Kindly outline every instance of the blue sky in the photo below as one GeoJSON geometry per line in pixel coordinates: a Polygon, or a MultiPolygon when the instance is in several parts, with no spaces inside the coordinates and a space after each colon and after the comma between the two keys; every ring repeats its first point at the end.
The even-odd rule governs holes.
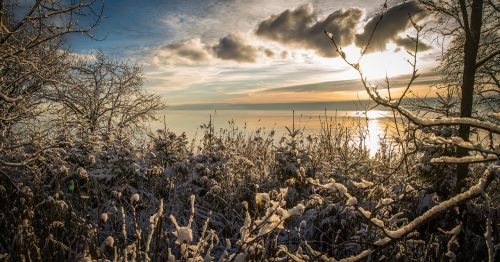
{"type": "MultiPolygon", "coordinates": [[[[335,36],[353,60],[361,47],[366,34],[381,8],[382,1],[279,0],[271,1],[245,0],[186,0],[168,1],[152,0],[146,1],[113,0],[104,2],[104,19],[93,33],[102,42],[73,35],[67,42],[75,53],[85,54],[101,48],[105,53],[144,65],[145,88],[165,96],[170,104],[223,103],[262,103],[347,100],[363,98],[364,93],[359,85],[346,85],[346,81],[356,79],[356,74],[336,54],[322,31],[326,29],[335,32],[335,36]]],[[[374,82],[387,74],[401,81],[401,76],[410,73],[405,61],[408,47],[406,35],[412,33],[407,16],[411,13],[418,21],[425,22],[426,17],[412,1],[401,5],[398,1],[390,1],[387,15],[373,42],[373,48],[363,61],[364,69],[374,82]]],[[[419,64],[424,73],[437,65],[434,59],[436,50],[429,41],[425,42],[419,56],[419,64]]],[[[437,79],[434,75],[424,75],[414,91],[420,93],[432,92],[429,81],[437,79]]]]}

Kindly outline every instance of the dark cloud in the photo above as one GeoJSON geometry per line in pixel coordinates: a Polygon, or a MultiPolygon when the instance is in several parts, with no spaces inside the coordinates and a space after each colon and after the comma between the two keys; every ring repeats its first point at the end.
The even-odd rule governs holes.
{"type": "Polygon", "coordinates": [[[210,51],[205,44],[204,44],[198,39],[191,39],[191,40],[179,43],[169,44],[162,47],[156,52],[156,58],[162,61],[161,62],[166,64],[181,63],[202,63],[210,61],[213,57],[210,51]]]}
{"type": "Polygon", "coordinates": [[[261,48],[263,47],[259,48],[259,51],[262,51],[265,55],[265,56],[270,58],[274,58],[276,54],[275,53],[274,51],[268,48],[261,48]]]}
{"type": "MultiPolygon", "coordinates": [[[[414,49],[414,42],[408,38],[402,38],[398,35],[413,26],[411,25],[410,15],[414,22],[418,22],[427,16],[427,14],[421,6],[416,1],[409,1],[394,6],[388,9],[384,14],[381,21],[380,18],[380,14],[377,15],[368,20],[368,21],[364,27],[363,33],[356,35],[356,45],[362,47],[367,44],[370,37],[378,21],[380,21],[374,33],[369,45],[369,49],[372,51],[379,50],[385,50],[387,43],[392,42],[407,49],[414,49]]],[[[421,51],[431,48],[427,45],[422,43],[419,47],[421,51]]]]}
{"type": "Polygon", "coordinates": [[[231,34],[227,36],[222,38],[221,38],[217,44],[213,46],[213,50],[217,57],[221,59],[228,60],[234,60],[240,62],[255,62],[258,55],[258,49],[248,44],[246,44],[244,39],[242,36],[235,34],[231,34]]]}
{"type": "MultiPolygon", "coordinates": [[[[407,37],[405,38],[403,38],[400,37],[394,40],[393,40],[395,44],[408,50],[414,50],[415,48],[415,41],[407,37]]],[[[428,50],[432,48],[431,46],[425,43],[420,40],[419,42],[418,49],[419,52],[428,50]]]]}
{"type": "Polygon", "coordinates": [[[289,58],[288,57],[289,55],[288,51],[284,50],[280,53],[280,58],[283,59],[289,58]]]}
{"type": "Polygon", "coordinates": [[[191,64],[204,63],[212,61],[217,58],[225,60],[231,60],[244,63],[245,62],[255,62],[259,56],[275,57],[274,52],[270,49],[263,47],[258,48],[252,45],[247,43],[244,37],[238,34],[231,34],[219,39],[217,43],[213,45],[208,45],[201,42],[200,39],[191,39],[191,40],[178,43],[169,44],[162,47],[156,52],[156,58],[161,60],[162,63],[169,64],[180,63],[191,64]]]}
{"type": "Polygon", "coordinates": [[[354,34],[358,23],[363,14],[361,10],[356,8],[351,8],[344,10],[337,10],[324,19],[319,19],[313,10],[311,5],[306,5],[293,10],[287,10],[278,15],[274,15],[263,21],[257,26],[256,33],[260,37],[276,41],[282,44],[297,47],[312,49],[321,56],[332,57],[337,55],[332,45],[324,35],[323,31],[326,30],[333,33],[336,41],[341,45],[349,45],[354,39],[354,34]]]}

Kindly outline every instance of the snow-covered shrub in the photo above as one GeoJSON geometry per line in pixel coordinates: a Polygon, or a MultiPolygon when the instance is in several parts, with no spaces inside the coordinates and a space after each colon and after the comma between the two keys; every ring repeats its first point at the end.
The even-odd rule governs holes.
{"type": "MultiPolygon", "coordinates": [[[[460,224],[457,218],[465,214],[452,206],[432,216],[432,221],[398,235],[399,230],[409,226],[429,211],[447,203],[443,197],[433,193],[429,185],[416,178],[413,159],[407,159],[409,169],[401,168],[402,155],[397,155],[397,141],[387,141],[386,158],[379,154],[371,158],[360,143],[359,130],[343,127],[341,122],[330,134],[322,137],[298,138],[294,146],[288,137],[281,144],[274,140],[274,133],[258,129],[250,133],[233,126],[213,133],[213,137],[203,137],[198,151],[190,151],[183,136],[169,135],[170,150],[187,153],[180,158],[161,155],[155,146],[166,141],[135,139],[124,130],[113,130],[109,135],[82,138],[71,134],[49,137],[47,143],[55,142],[60,147],[44,151],[24,168],[0,169],[0,208],[0,254],[10,260],[19,260],[28,255],[36,259],[62,260],[87,259],[186,260],[231,261],[246,260],[337,259],[350,257],[356,260],[367,258],[440,260],[457,251],[452,235],[445,233],[460,224]],[[303,151],[305,160],[299,163],[307,172],[302,185],[281,179],[285,165],[276,158],[284,152],[292,152],[293,146],[299,153],[285,159],[295,164],[303,151]],[[14,239],[8,243],[2,239],[14,239]]],[[[487,251],[485,228],[488,224],[483,211],[487,209],[479,198],[466,205],[465,216],[478,225],[461,232],[469,237],[466,248],[478,257],[487,251]]],[[[497,180],[487,191],[492,199],[487,210],[491,221],[497,221],[497,180]]],[[[497,243],[498,235],[493,223],[487,237],[493,245],[497,243]]],[[[472,171],[479,180],[485,168],[478,165],[472,171]]],[[[36,151],[43,147],[41,142],[24,150],[36,151]]],[[[478,197],[480,190],[469,193],[478,197]]]]}
{"type": "Polygon", "coordinates": [[[307,172],[306,168],[309,161],[309,155],[307,151],[303,146],[304,142],[303,139],[303,135],[300,129],[295,129],[294,126],[291,130],[287,127],[288,134],[280,140],[280,144],[276,152],[276,166],[275,168],[279,179],[286,182],[287,184],[294,185],[296,184],[301,185],[305,184],[306,179],[312,175],[307,172]]]}
{"type": "Polygon", "coordinates": [[[179,162],[187,158],[190,152],[188,148],[189,143],[185,132],[178,136],[174,133],[168,130],[160,130],[162,129],[156,131],[156,135],[152,134],[149,136],[153,145],[153,152],[151,152],[153,158],[160,164],[164,166],[171,165],[174,163],[179,162]]]}

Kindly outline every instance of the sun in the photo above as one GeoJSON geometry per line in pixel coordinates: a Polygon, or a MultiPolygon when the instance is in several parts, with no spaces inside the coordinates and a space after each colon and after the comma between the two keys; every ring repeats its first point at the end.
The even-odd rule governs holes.
{"type": "MultiPolygon", "coordinates": [[[[359,62],[361,71],[369,79],[379,79],[387,77],[392,77],[406,74],[411,71],[411,67],[407,61],[409,56],[403,49],[399,48],[394,44],[387,44],[386,50],[366,53],[359,62]]],[[[358,61],[361,53],[361,49],[353,44],[342,49],[346,53],[346,57],[350,62],[354,62],[358,61]]]]}

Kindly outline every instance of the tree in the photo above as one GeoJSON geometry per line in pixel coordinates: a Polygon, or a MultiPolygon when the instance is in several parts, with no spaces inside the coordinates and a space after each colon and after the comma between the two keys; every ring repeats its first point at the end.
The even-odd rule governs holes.
{"type": "MultiPolygon", "coordinates": [[[[344,61],[359,73],[360,80],[371,99],[378,104],[389,108],[410,123],[407,135],[402,141],[414,141],[415,147],[426,143],[438,147],[442,146],[456,148],[456,154],[452,156],[435,156],[430,162],[451,166],[456,165],[455,174],[457,181],[454,197],[442,202],[408,224],[413,230],[424,224],[430,219],[454,206],[461,206],[462,216],[461,228],[455,235],[460,235],[460,249],[466,248],[463,238],[466,227],[474,227],[463,221],[463,204],[470,199],[465,199],[478,186],[470,186],[465,192],[460,193],[466,185],[466,179],[469,174],[469,164],[490,163],[489,167],[480,165],[479,169],[486,170],[480,181],[487,183],[476,196],[484,195],[485,203],[488,197],[485,191],[490,183],[498,177],[500,151],[494,141],[500,133],[500,118],[498,118],[498,81],[498,59],[500,52],[498,30],[500,24],[498,24],[499,8],[493,1],[473,0],[433,1],[421,1],[421,2],[433,16],[434,31],[440,37],[451,37],[451,44],[445,45],[443,63],[440,67],[445,74],[445,87],[452,98],[458,98],[460,107],[457,116],[452,112],[455,106],[440,95],[440,99],[445,105],[444,110],[428,104],[425,108],[435,114],[431,117],[420,112],[412,111],[404,107],[404,100],[409,93],[413,83],[418,78],[417,59],[420,37],[424,27],[415,23],[410,17],[417,36],[410,37],[415,43],[415,49],[407,52],[411,55],[409,62],[413,69],[407,85],[399,98],[391,97],[390,81],[387,77],[385,85],[372,85],[359,65],[368,48],[373,35],[377,33],[375,26],[368,41],[362,50],[360,58],[356,61],[351,61],[329,32],[325,32],[344,61]],[[456,135],[443,136],[438,133],[428,136],[426,133],[438,127],[457,129],[456,135]],[[470,136],[472,129],[489,134],[486,138],[489,144],[470,136]],[[497,103],[487,106],[478,105],[477,101],[485,101],[497,103]],[[381,94],[381,89],[386,89],[387,96],[381,94]],[[459,76],[460,81],[449,80],[459,76]],[[416,134],[423,135],[419,139],[416,134]]],[[[384,245],[402,238],[407,231],[398,228],[398,234],[393,234],[385,228],[382,222],[379,226],[386,236],[386,240],[374,245],[384,245]]],[[[485,234],[489,260],[493,261],[495,251],[491,244],[491,234],[485,234]]],[[[384,18],[382,13],[377,24],[384,18]]],[[[490,227],[486,221],[486,229],[490,227]]]]}
{"type": "MultiPolygon", "coordinates": [[[[450,60],[450,52],[463,47],[464,54],[461,60],[461,65],[454,64],[442,66],[447,69],[454,68],[448,72],[458,72],[461,77],[459,98],[460,102],[460,113],[458,117],[450,116],[431,118],[422,118],[416,113],[402,107],[402,103],[413,83],[418,77],[418,70],[416,65],[419,39],[423,27],[413,23],[418,35],[413,39],[415,43],[415,51],[409,52],[412,57],[410,63],[413,69],[409,82],[401,97],[396,100],[382,96],[366,77],[359,65],[359,61],[364,57],[367,47],[357,62],[351,62],[346,59],[341,47],[337,46],[331,34],[327,33],[337,50],[347,63],[357,70],[368,94],[377,104],[391,108],[414,124],[420,127],[451,126],[459,126],[458,135],[464,142],[470,142],[470,132],[471,128],[479,129],[497,136],[500,132],[497,118],[493,117],[488,119],[481,116],[473,117],[474,91],[478,90],[475,79],[482,76],[477,74],[479,68],[489,66],[494,69],[491,63],[498,59],[499,50],[498,35],[488,44],[483,44],[483,49],[495,49],[489,53],[482,55],[478,60],[478,54],[486,52],[480,52],[480,39],[483,28],[483,18],[488,21],[485,27],[489,33],[499,26],[495,19],[483,17],[483,10],[499,10],[492,1],[474,1],[470,2],[461,1],[421,1],[424,5],[428,7],[429,11],[437,13],[435,17],[439,19],[436,24],[443,24],[442,19],[450,17],[456,21],[457,27],[444,23],[447,31],[435,31],[445,35],[452,35],[454,40],[450,50],[446,50],[445,62],[450,60]],[[464,39],[465,43],[461,44],[460,39],[464,39]],[[483,5],[489,7],[483,9],[483,5]],[[467,16],[470,11],[471,15],[467,16]]],[[[447,162],[457,164],[458,191],[463,185],[463,181],[467,175],[469,162],[493,161],[497,158],[487,156],[483,159],[478,159],[467,161],[467,153],[471,150],[470,145],[456,142],[457,150],[456,158],[447,162]]],[[[498,93],[498,87],[496,79],[497,72],[493,72],[486,70],[489,75],[493,74],[493,92],[498,93]]],[[[491,148],[483,150],[473,149],[485,154],[499,155],[495,148],[491,148]]],[[[490,115],[495,115],[497,109],[493,107],[490,115]]],[[[452,57],[456,60],[460,56],[460,52],[452,57]]],[[[487,83],[482,83],[483,87],[492,87],[487,83]]],[[[474,145],[480,141],[472,141],[474,145]]],[[[376,34],[376,27],[372,33],[376,34]]],[[[384,19],[382,14],[379,19],[384,19]]],[[[494,17],[499,16],[495,13],[494,17]]],[[[366,46],[369,46],[369,40],[366,46]]]]}
{"type": "Polygon", "coordinates": [[[141,68],[137,65],[129,65],[124,62],[107,57],[99,50],[90,59],[75,57],[69,63],[69,70],[65,82],[54,86],[47,96],[48,99],[62,106],[64,117],[77,124],[82,131],[93,133],[98,132],[103,133],[111,131],[115,127],[125,128],[130,127],[137,127],[141,121],[155,118],[155,112],[166,107],[159,95],[147,93],[143,88],[141,68]]]}
{"type": "Polygon", "coordinates": [[[27,137],[21,134],[19,125],[32,120],[44,111],[44,103],[41,95],[51,86],[58,83],[65,71],[64,63],[61,63],[68,54],[63,45],[64,36],[74,33],[80,33],[92,37],[91,31],[99,22],[102,16],[102,6],[95,0],[71,1],[57,0],[18,1],[12,0],[0,0],[0,153],[0,162],[4,165],[20,165],[34,156],[22,157],[26,160],[16,163],[11,163],[5,160],[6,151],[22,147],[27,137]],[[87,24],[80,21],[87,20],[87,24]]]}
{"type": "MultiPolygon", "coordinates": [[[[475,0],[471,1],[459,0],[452,1],[432,0],[423,0],[419,1],[438,19],[438,26],[435,31],[439,33],[438,36],[451,37],[451,43],[443,57],[441,68],[445,76],[444,80],[448,88],[459,88],[460,105],[459,116],[463,118],[475,117],[479,119],[487,119],[474,113],[478,111],[481,104],[487,104],[490,111],[497,112],[499,103],[498,97],[500,85],[497,79],[500,49],[500,36],[498,35],[500,14],[498,4],[490,0],[475,0]]],[[[464,186],[463,182],[469,173],[469,163],[459,163],[457,167],[458,190],[464,186]]],[[[461,124],[459,128],[459,136],[467,142],[470,138],[471,126],[467,124],[461,124]]],[[[459,146],[457,153],[458,157],[468,156],[468,149],[459,146]]]]}

